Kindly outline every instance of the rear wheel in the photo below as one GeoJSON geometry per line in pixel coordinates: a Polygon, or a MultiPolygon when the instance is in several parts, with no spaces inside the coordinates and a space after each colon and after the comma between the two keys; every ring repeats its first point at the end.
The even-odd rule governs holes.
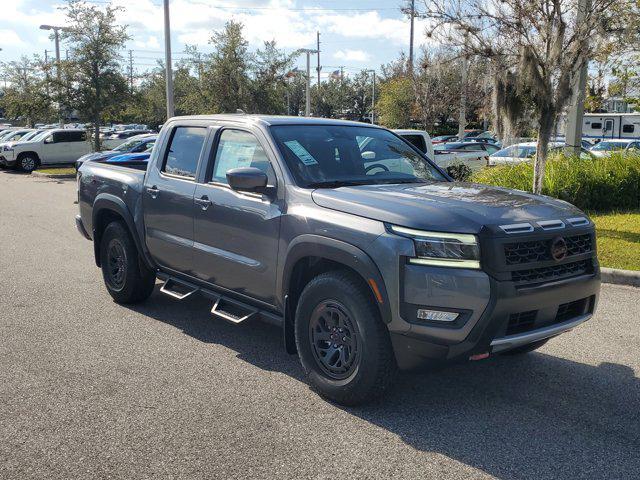
{"type": "Polygon", "coordinates": [[[109,223],[102,236],[100,246],[100,259],[104,282],[110,294],[117,303],[136,303],[146,300],[152,292],[155,284],[155,273],[143,264],[139,257],[137,249],[126,227],[120,222],[109,223]]]}
{"type": "Polygon", "coordinates": [[[503,355],[516,355],[529,353],[536,350],[546,344],[550,339],[544,339],[539,341],[535,342],[503,352],[503,355]]]}
{"type": "Polygon", "coordinates": [[[17,168],[27,173],[30,173],[37,168],[38,164],[38,159],[35,155],[27,154],[20,157],[17,162],[17,168]]]}
{"type": "Polygon", "coordinates": [[[309,382],[322,396],[344,405],[356,405],[379,397],[391,387],[397,368],[388,332],[365,285],[356,275],[346,271],[334,271],[322,274],[310,281],[301,294],[296,312],[295,334],[297,348],[303,368],[309,382]]]}

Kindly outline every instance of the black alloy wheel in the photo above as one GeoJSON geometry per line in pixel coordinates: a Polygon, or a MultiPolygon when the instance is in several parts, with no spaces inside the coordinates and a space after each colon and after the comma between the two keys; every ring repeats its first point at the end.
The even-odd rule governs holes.
{"type": "Polygon", "coordinates": [[[321,370],[330,377],[339,380],[349,377],[358,367],[360,360],[360,339],[356,324],[352,319],[346,307],[336,300],[324,300],[314,309],[309,324],[309,336],[314,357],[321,370]]]}

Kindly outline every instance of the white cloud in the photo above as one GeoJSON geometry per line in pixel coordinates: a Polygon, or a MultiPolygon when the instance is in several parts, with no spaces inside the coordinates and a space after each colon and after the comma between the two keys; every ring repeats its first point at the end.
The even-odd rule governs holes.
{"type": "Polygon", "coordinates": [[[25,43],[15,31],[8,29],[0,29],[0,45],[7,46],[19,47],[25,45],[25,43]]]}
{"type": "Polygon", "coordinates": [[[345,50],[339,50],[334,53],[333,57],[337,59],[342,60],[360,62],[366,62],[370,60],[371,56],[367,53],[361,50],[355,50],[347,49],[345,50]]]}
{"type": "Polygon", "coordinates": [[[158,37],[154,35],[150,35],[145,38],[134,41],[134,46],[141,49],[155,49],[160,48],[160,43],[158,37]]]}

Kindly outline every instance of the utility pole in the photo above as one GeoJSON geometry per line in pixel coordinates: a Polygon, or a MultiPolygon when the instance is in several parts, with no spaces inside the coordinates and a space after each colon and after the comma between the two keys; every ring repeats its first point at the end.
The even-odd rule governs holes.
{"type": "Polygon", "coordinates": [[[134,80],[133,69],[133,52],[134,51],[130,50],[128,51],[129,55],[129,77],[130,91],[133,92],[133,84],[134,80]]]}
{"type": "Polygon", "coordinates": [[[321,75],[320,54],[320,33],[321,32],[317,31],[317,46],[316,50],[317,54],[317,69],[316,67],[317,73],[317,78],[318,88],[320,87],[321,79],[321,75]]]}
{"type": "MultiPolygon", "coordinates": [[[[588,73],[588,63],[589,59],[581,55],[582,66],[578,74],[574,80],[571,105],[570,104],[567,118],[565,136],[565,150],[568,155],[579,155],[580,151],[583,129],[583,124],[585,93],[588,73]]],[[[591,7],[591,0],[579,0],[576,21],[576,25],[582,25],[587,14],[591,7]]]]}
{"type": "Polygon", "coordinates": [[[168,119],[174,116],[174,100],[172,66],[171,46],[170,27],[170,23],[169,0],[164,0],[164,25],[165,47],[165,66],[166,88],[166,97],[167,119],[168,119]]]}
{"type": "Polygon", "coordinates": [[[413,60],[414,50],[413,52],[414,44],[414,31],[415,9],[415,0],[411,0],[410,13],[410,34],[409,57],[409,62],[408,64],[410,73],[413,74],[413,60]]]}
{"type": "Polygon", "coordinates": [[[305,116],[311,116],[311,84],[310,75],[311,71],[310,64],[310,54],[319,52],[317,50],[307,49],[301,49],[300,52],[306,53],[306,95],[305,116]]]}
{"type": "MultiPolygon", "coordinates": [[[[48,25],[44,24],[45,25],[40,25],[39,29],[46,30],[53,30],[54,32],[55,49],[56,59],[56,74],[57,78],[58,88],[59,90],[61,83],[61,61],[60,57],[59,34],[59,30],[66,30],[66,28],[64,27],[48,25]]],[[[59,113],[59,124],[60,128],[64,127],[64,119],[61,110],[60,105],[58,109],[59,113]]]]}

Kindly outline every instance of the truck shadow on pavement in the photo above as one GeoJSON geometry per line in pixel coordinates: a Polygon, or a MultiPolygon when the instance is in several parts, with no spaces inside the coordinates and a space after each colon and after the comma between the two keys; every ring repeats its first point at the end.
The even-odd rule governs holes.
{"type": "MultiPolygon", "coordinates": [[[[498,356],[484,361],[453,366],[424,374],[401,373],[394,388],[386,398],[374,404],[355,408],[335,407],[391,432],[418,451],[436,452],[501,479],[616,478],[640,478],[640,381],[629,366],[604,362],[595,367],[540,352],[519,356],[498,356]]],[[[285,354],[282,344],[282,334],[279,328],[256,321],[235,326],[212,318],[208,313],[210,302],[200,297],[178,303],[155,292],[150,302],[132,307],[136,311],[180,329],[186,334],[203,342],[223,345],[237,352],[238,358],[264,370],[282,372],[299,381],[304,382],[297,357],[285,354]]]]}

